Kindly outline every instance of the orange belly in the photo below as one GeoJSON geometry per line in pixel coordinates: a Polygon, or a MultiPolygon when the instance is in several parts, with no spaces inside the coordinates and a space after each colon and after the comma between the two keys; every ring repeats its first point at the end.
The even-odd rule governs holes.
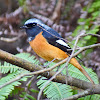
{"type": "Polygon", "coordinates": [[[46,40],[42,35],[42,32],[39,32],[41,33],[37,35],[34,40],[33,40],[29,42],[31,46],[35,53],[41,57],[42,58],[48,61],[50,61],[56,58],[55,62],[56,60],[56,62],[64,59],[68,57],[68,56],[65,52],[58,48],[53,46],[54,45],[49,44],[46,40]]]}

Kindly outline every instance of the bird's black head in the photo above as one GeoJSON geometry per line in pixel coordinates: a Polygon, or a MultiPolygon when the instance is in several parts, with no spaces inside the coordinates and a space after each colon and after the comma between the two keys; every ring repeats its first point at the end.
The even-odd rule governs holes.
{"type": "Polygon", "coordinates": [[[26,29],[26,32],[28,36],[28,40],[30,41],[34,39],[34,37],[42,31],[45,31],[42,29],[48,30],[46,29],[51,28],[49,27],[42,22],[41,20],[33,18],[34,19],[30,19],[25,22],[24,26],[20,27],[26,29]]]}

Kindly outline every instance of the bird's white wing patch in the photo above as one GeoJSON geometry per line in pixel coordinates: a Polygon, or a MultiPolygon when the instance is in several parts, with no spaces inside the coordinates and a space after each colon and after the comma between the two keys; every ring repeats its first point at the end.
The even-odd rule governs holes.
{"type": "Polygon", "coordinates": [[[62,45],[68,47],[66,48],[70,48],[67,43],[66,43],[62,40],[56,40],[56,42],[62,45]]]}

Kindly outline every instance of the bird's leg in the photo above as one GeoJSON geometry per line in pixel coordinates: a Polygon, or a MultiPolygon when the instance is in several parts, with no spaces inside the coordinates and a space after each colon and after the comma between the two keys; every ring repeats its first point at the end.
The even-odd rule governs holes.
{"type": "Polygon", "coordinates": [[[57,68],[56,72],[59,70],[60,66],[60,64],[57,68]]]}
{"type": "Polygon", "coordinates": [[[47,64],[48,65],[42,66],[45,68],[51,64],[55,59],[56,61],[56,58],[55,58],[51,61],[47,64]]]}
{"type": "MultiPolygon", "coordinates": [[[[47,64],[48,65],[46,65],[42,67],[47,68],[47,66],[48,66],[57,58],[54,58],[54,59],[47,64]]],[[[47,77],[49,75],[49,71],[47,71],[47,77]]]]}

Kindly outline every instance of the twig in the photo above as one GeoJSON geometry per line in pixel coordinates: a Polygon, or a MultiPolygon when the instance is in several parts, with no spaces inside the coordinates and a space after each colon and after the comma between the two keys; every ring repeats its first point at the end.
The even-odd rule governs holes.
{"type": "Polygon", "coordinates": [[[20,38],[18,37],[8,38],[0,37],[1,42],[2,41],[9,42],[10,43],[18,40],[20,38]]]}
{"type": "Polygon", "coordinates": [[[70,98],[62,99],[65,100],[75,100],[79,98],[83,97],[87,95],[89,95],[93,93],[92,90],[93,89],[89,89],[87,90],[83,91],[85,92],[79,93],[78,94],[68,97],[70,98]]]}
{"type": "Polygon", "coordinates": [[[82,35],[85,36],[92,35],[90,36],[100,37],[100,35],[99,34],[95,34],[90,33],[82,35]]]}
{"type": "Polygon", "coordinates": [[[96,47],[99,47],[100,45],[100,43],[91,45],[83,47],[82,47],[73,55],[74,57],[85,50],[88,49],[96,47]]]}
{"type": "Polygon", "coordinates": [[[32,76],[31,78],[27,83],[25,89],[26,93],[27,91],[28,93],[31,86],[31,84],[33,81],[37,76],[36,74],[36,76],[32,76]]]}
{"type": "MultiPolygon", "coordinates": [[[[77,48],[77,44],[81,36],[82,35],[78,35],[75,42],[74,46],[72,50],[72,52],[70,56],[72,58],[76,49],[77,49],[76,46],[77,48]]],[[[68,74],[67,76],[68,72],[66,67],[66,84],[68,81],[67,82],[68,77],[67,79],[68,74]]]]}
{"type": "Polygon", "coordinates": [[[54,21],[58,22],[60,18],[61,13],[60,15],[61,11],[62,1],[64,0],[58,0],[58,2],[55,9],[51,18],[52,21],[54,21]]]}
{"type": "Polygon", "coordinates": [[[26,85],[27,87],[28,88],[32,82],[37,76],[32,76],[32,77],[28,82],[26,85]]]}
{"type": "Polygon", "coordinates": [[[20,14],[21,13],[23,8],[21,7],[20,7],[13,12],[9,14],[7,14],[7,18],[11,18],[13,16],[14,17],[20,14]]]}

